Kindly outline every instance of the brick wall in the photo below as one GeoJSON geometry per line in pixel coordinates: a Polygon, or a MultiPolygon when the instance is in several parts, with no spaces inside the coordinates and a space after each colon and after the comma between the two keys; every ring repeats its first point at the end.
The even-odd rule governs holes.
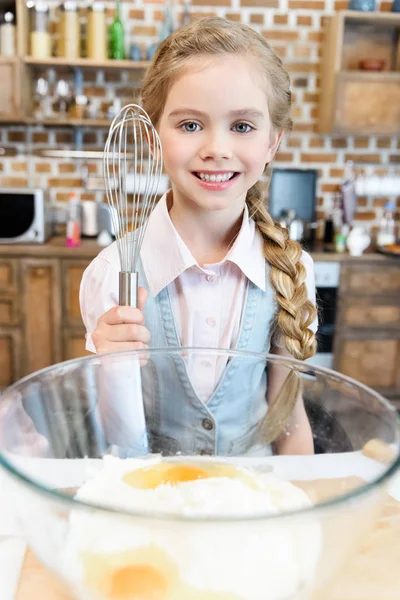
{"type": "MultiPolygon", "coordinates": [[[[285,140],[275,161],[277,167],[319,168],[318,197],[319,217],[337,191],[343,177],[346,160],[353,160],[358,170],[368,175],[400,174],[400,140],[393,137],[335,137],[317,134],[316,129],[320,81],[319,76],[324,19],[335,11],[347,8],[347,1],[324,0],[192,0],[192,16],[216,14],[249,24],[266,36],[283,59],[291,75],[294,98],[293,115],[294,129],[289,138],[285,140]]],[[[12,156],[2,157],[0,165],[0,186],[36,186],[49,187],[54,201],[60,203],[67,199],[69,189],[81,188],[82,161],[46,159],[36,155],[38,150],[46,148],[75,148],[73,130],[68,128],[47,128],[40,126],[3,126],[0,133],[0,143],[12,156]]],[[[156,40],[162,17],[163,2],[154,0],[137,0],[122,3],[123,14],[126,19],[130,40],[145,46],[156,40]]],[[[99,99],[100,104],[106,106],[117,93],[123,100],[129,100],[132,88],[138,86],[133,73],[100,73],[85,74],[86,93],[99,99]]],[[[387,199],[362,197],[358,201],[357,219],[368,225],[373,225],[376,218],[376,208],[383,205],[387,199]]],[[[105,130],[85,128],[83,132],[83,149],[102,149],[106,134],[105,130]]],[[[85,161],[91,175],[101,176],[101,161],[85,161]]],[[[81,189],[81,199],[102,199],[102,193],[81,189]]],[[[391,2],[378,2],[381,10],[390,10],[391,2]]],[[[112,17],[112,3],[107,13],[112,17]]],[[[400,198],[396,200],[400,212],[400,198]]]]}

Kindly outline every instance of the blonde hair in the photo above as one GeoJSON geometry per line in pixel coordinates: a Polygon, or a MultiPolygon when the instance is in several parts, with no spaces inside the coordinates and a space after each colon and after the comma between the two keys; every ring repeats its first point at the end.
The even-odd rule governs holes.
{"type": "MultiPolygon", "coordinates": [[[[141,102],[156,127],[159,122],[170,87],[192,60],[202,56],[211,56],[227,54],[236,54],[255,59],[266,81],[266,96],[274,134],[290,131],[292,123],[290,117],[291,97],[289,76],[282,66],[282,62],[265,39],[250,27],[219,18],[213,17],[200,19],[176,31],[161,43],[144,78],[141,93],[141,102]]],[[[316,315],[316,308],[308,299],[305,282],[306,272],[301,260],[302,250],[299,244],[289,239],[287,231],[274,223],[264,205],[260,184],[256,183],[248,192],[246,199],[250,215],[253,219],[264,240],[264,255],[270,266],[270,281],[275,290],[279,312],[276,318],[276,324],[283,334],[285,346],[293,357],[304,361],[315,353],[315,336],[309,327],[316,315]]],[[[267,441],[276,440],[282,433],[295,405],[300,389],[300,382],[295,372],[291,371],[276,398],[270,403],[267,418],[267,441]]]]}

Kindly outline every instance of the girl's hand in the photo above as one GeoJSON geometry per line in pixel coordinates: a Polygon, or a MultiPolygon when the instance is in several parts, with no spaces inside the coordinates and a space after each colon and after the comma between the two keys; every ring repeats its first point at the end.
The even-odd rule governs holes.
{"type": "Polygon", "coordinates": [[[138,308],[127,306],[117,306],[112,308],[101,316],[92,335],[92,339],[98,353],[127,350],[133,350],[146,348],[151,336],[149,331],[144,325],[144,319],[143,310],[147,297],[147,289],[139,287],[138,294],[138,308]]]}

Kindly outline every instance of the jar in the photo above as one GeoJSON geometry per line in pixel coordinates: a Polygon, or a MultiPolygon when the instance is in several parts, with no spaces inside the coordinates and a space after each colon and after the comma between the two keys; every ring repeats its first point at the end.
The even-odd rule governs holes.
{"type": "Polygon", "coordinates": [[[102,2],[94,2],[89,8],[87,46],[87,57],[91,59],[101,61],[107,59],[107,32],[104,5],[102,2]]]}
{"type": "Polygon", "coordinates": [[[35,58],[41,59],[51,57],[51,37],[49,29],[49,8],[47,4],[43,2],[37,2],[36,4],[30,5],[30,55],[35,58]]]}
{"type": "Polygon", "coordinates": [[[4,22],[0,26],[0,55],[8,57],[12,57],[15,56],[15,32],[14,15],[11,11],[7,11],[4,16],[4,22]]]}
{"type": "Polygon", "coordinates": [[[80,34],[79,17],[76,2],[67,0],[61,7],[61,13],[59,29],[59,35],[58,56],[63,58],[74,59],[79,58],[80,54],[80,34]]]}

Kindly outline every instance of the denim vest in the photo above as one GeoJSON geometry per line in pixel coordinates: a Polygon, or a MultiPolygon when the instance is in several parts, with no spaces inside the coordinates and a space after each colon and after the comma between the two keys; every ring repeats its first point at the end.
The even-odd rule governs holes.
{"type": "MultiPolygon", "coordinates": [[[[264,423],[267,410],[266,394],[267,376],[264,361],[248,361],[240,357],[232,357],[226,365],[214,393],[206,404],[199,399],[188,377],[185,360],[177,355],[167,359],[163,356],[154,355],[148,368],[143,369],[142,381],[146,420],[150,437],[149,441],[152,452],[212,455],[235,456],[263,456],[271,453],[271,448],[261,441],[263,437],[260,427],[264,423]]],[[[248,281],[244,308],[241,321],[239,335],[235,350],[254,352],[268,352],[270,345],[270,330],[275,310],[275,294],[269,282],[269,264],[265,262],[266,292],[248,281]]],[[[144,311],[145,323],[151,334],[151,347],[179,347],[180,345],[167,286],[154,298],[149,294],[144,311]]],[[[149,290],[142,265],[139,263],[139,285],[149,290]]]]}

